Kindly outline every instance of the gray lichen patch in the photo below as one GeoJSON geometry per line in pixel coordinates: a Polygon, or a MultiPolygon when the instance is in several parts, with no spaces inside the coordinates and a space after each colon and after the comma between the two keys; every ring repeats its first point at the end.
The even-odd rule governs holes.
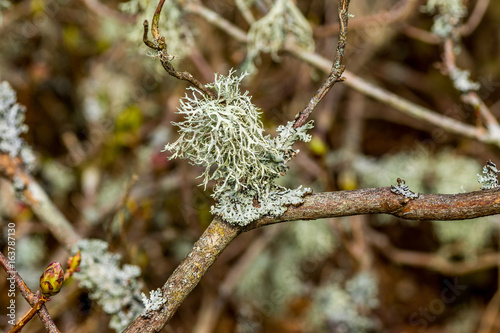
{"type": "Polygon", "coordinates": [[[264,129],[260,117],[260,109],[253,104],[247,92],[240,92],[240,84],[246,74],[238,76],[231,70],[228,76],[216,75],[215,82],[206,86],[216,92],[217,98],[213,99],[195,88],[189,88],[194,94],[184,97],[178,110],[185,117],[184,121],[173,124],[179,127],[179,140],[165,146],[165,150],[172,152],[171,158],[189,159],[192,164],[206,167],[201,176],[202,184],[206,187],[209,181],[216,180],[213,197],[217,201],[210,211],[226,221],[234,224],[245,225],[265,215],[278,216],[286,210],[286,205],[301,203],[304,195],[311,190],[304,189],[289,190],[274,183],[275,179],[287,172],[286,163],[298,153],[292,148],[296,140],[309,141],[311,137],[306,132],[314,126],[312,121],[299,128],[293,129],[293,121],[277,128],[279,134],[273,138],[263,135],[264,129]]]}
{"type": "Polygon", "coordinates": [[[26,108],[18,103],[16,93],[12,88],[8,82],[5,81],[0,83],[0,152],[8,154],[12,157],[20,157],[28,168],[31,168],[35,159],[33,154],[30,148],[21,137],[23,133],[27,132],[28,128],[24,123],[24,120],[26,108]]]}

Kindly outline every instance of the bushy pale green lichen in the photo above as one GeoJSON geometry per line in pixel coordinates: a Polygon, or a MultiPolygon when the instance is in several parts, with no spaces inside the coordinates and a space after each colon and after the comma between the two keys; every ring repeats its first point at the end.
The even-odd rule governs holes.
{"type": "Polygon", "coordinates": [[[194,93],[190,96],[186,95],[181,101],[179,113],[185,116],[185,121],[173,124],[178,126],[180,136],[177,141],[165,146],[165,150],[172,152],[171,158],[189,159],[192,164],[205,167],[202,177],[202,184],[206,187],[209,181],[216,180],[213,197],[218,201],[211,211],[230,223],[245,225],[265,215],[277,216],[282,214],[286,209],[285,205],[301,203],[303,195],[308,193],[309,189],[290,190],[275,184],[274,180],[288,171],[286,164],[296,153],[292,147],[297,140],[310,141],[310,136],[305,132],[313,126],[312,122],[294,130],[292,122],[277,128],[279,134],[274,138],[263,135],[264,129],[259,117],[261,112],[252,102],[248,92],[243,93],[239,90],[241,82],[246,74],[237,77],[232,70],[228,76],[216,75],[215,82],[206,86],[216,92],[217,98],[213,99],[195,88],[190,88],[194,93]]]}

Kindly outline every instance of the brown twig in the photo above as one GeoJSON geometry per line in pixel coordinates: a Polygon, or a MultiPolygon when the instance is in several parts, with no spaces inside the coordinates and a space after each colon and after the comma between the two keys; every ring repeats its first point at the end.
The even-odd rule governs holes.
{"type": "Polygon", "coordinates": [[[409,220],[437,220],[444,221],[468,219],[491,215],[500,214],[500,188],[466,193],[452,194],[419,194],[418,198],[410,200],[392,192],[390,187],[377,188],[330,192],[314,194],[306,197],[303,204],[298,207],[289,207],[285,213],[278,218],[265,217],[253,222],[245,227],[245,231],[271,224],[287,221],[306,220],[366,214],[388,214],[409,220]]]}
{"type": "Polygon", "coordinates": [[[489,4],[490,0],[478,0],[467,22],[459,28],[459,34],[462,36],[467,36],[471,34],[477,27],[483,18],[489,4]]]}
{"type": "Polygon", "coordinates": [[[459,262],[450,260],[442,256],[431,253],[420,252],[400,249],[392,245],[387,235],[376,231],[370,228],[366,228],[367,234],[366,240],[380,251],[383,255],[396,264],[422,268],[440,273],[441,274],[451,276],[460,276],[469,274],[494,268],[498,263],[500,259],[500,255],[494,252],[483,254],[473,260],[459,262]]]}
{"type": "Polygon", "coordinates": [[[9,332],[9,333],[13,333],[20,332],[28,322],[32,319],[34,315],[38,313],[43,305],[47,302],[47,298],[43,296],[41,296],[36,303],[15,325],[9,332]]]}
{"type": "Polygon", "coordinates": [[[6,154],[0,153],[0,175],[6,178],[11,182],[22,180],[24,188],[23,193],[24,196],[23,201],[30,206],[33,211],[47,228],[48,228],[56,239],[68,249],[78,242],[80,237],[75,231],[72,225],[52,202],[44,190],[30,175],[25,172],[21,158],[13,158],[6,154]]]}
{"type": "Polygon", "coordinates": [[[344,73],[345,67],[342,65],[344,56],[345,48],[347,44],[348,20],[349,16],[348,11],[350,0],[339,0],[338,4],[339,30],[338,40],[335,58],[328,77],[322,85],[316,92],[303,111],[302,110],[295,120],[294,129],[303,126],[309,116],[318,104],[328,92],[335,83],[343,81],[342,74],[344,73]]]}
{"type": "MultiPolygon", "coordinates": [[[[475,91],[471,90],[467,92],[462,92],[462,100],[470,105],[476,109],[486,122],[486,126],[489,132],[493,133],[500,132],[499,123],[488,108],[480,98],[475,91]]],[[[445,39],[444,43],[443,64],[445,68],[445,72],[449,75],[455,71],[459,70],[456,64],[455,50],[456,44],[452,37],[445,39]]]]}
{"type": "Polygon", "coordinates": [[[226,303],[227,299],[229,299],[238,283],[247,270],[247,269],[255,260],[268,246],[283,229],[284,225],[283,225],[272,228],[265,228],[262,234],[257,237],[239,258],[225,277],[218,289],[218,295],[212,299],[212,301],[204,307],[204,314],[200,315],[200,320],[193,329],[193,333],[208,333],[213,332],[218,319],[226,303]]]}
{"type": "Polygon", "coordinates": [[[171,63],[173,56],[168,55],[167,48],[164,37],[160,35],[158,27],[159,20],[162,8],[165,0],[160,0],[154,15],[153,17],[151,31],[154,40],[150,41],[148,38],[149,23],[146,19],[143,24],[144,26],[143,42],[150,48],[156,51],[160,60],[162,65],[168,74],[180,80],[184,80],[189,82],[206,95],[213,99],[217,99],[217,95],[198,80],[189,72],[182,72],[175,69],[171,63]]]}
{"type": "MultiPolygon", "coordinates": [[[[34,294],[24,282],[20,275],[17,272],[4,255],[0,251],[0,264],[7,273],[9,275],[9,279],[14,279],[16,285],[22,295],[32,307],[37,307],[40,300],[43,296],[38,293],[34,294]]],[[[39,309],[34,313],[37,313],[48,332],[53,333],[60,333],[60,332],[55,325],[51,317],[46,308],[43,304],[40,304],[39,309]]]]}

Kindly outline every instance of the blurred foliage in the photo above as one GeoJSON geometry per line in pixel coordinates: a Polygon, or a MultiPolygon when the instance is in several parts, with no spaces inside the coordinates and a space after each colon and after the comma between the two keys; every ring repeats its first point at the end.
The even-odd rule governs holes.
{"type": "MultiPolygon", "coordinates": [[[[183,119],[176,112],[187,85],[168,76],[156,58],[150,57],[142,41],[144,19],[152,20],[157,1],[28,1],[0,1],[0,81],[7,81],[17,93],[18,104],[26,106],[26,123],[30,130],[22,135],[36,153],[38,163],[33,173],[82,237],[109,241],[109,250],[120,255],[123,263],[141,267],[143,284],[150,290],[162,285],[210,221],[211,192],[198,187],[200,169],[180,160],[171,160],[160,150],[179,136],[169,122],[183,119]],[[122,197],[130,184],[130,195],[122,197]]],[[[360,237],[353,218],[288,223],[246,267],[216,318],[212,332],[416,332],[423,327],[415,319],[424,320],[428,330],[458,332],[457,325],[469,332],[477,328],[481,315],[498,286],[494,269],[468,274],[458,280],[468,287],[430,321],[418,313],[438,301],[450,278],[424,268],[395,264],[360,237]]],[[[394,185],[400,176],[414,193],[454,193],[479,190],[476,176],[488,159],[499,165],[498,148],[461,137],[410,117],[337,84],[311,116],[316,121],[311,144],[296,144],[301,152],[290,164],[290,170],[283,182],[288,187],[306,186],[318,191],[394,185]]],[[[478,124],[477,112],[462,103],[451,79],[442,73],[442,46],[425,42],[425,33],[437,29],[445,34],[452,10],[459,9],[462,23],[467,21],[477,1],[419,1],[408,17],[398,18],[394,5],[408,2],[363,0],[351,2],[351,22],[345,59],[347,69],[408,100],[469,124],[478,124]],[[421,29],[412,34],[409,27],[421,29]]],[[[248,45],[238,43],[221,30],[183,9],[176,1],[167,0],[159,24],[177,69],[189,71],[205,83],[249,63],[248,45]]],[[[363,228],[376,229],[401,249],[447,257],[458,263],[475,261],[483,254],[498,251],[498,216],[473,221],[404,223],[389,216],[363,216],[363,228]]],[[[325,75],[279,50],[260,38],[250,40],[251,45],[266,42],[265,47],[258,50],[255,73],[243,83],[243,91],[248,90],[254,104],[262,110],[262,124],[271,133],[291,119],[307,104],[325,75]]],[[[29,209],[16,201],[11,185],[0,179],[0,224],[2,250],[6,243],[6,224],[16,222],[16,249],[22,276],[28,281],[37,280],[45,265],[68,254],[38,222],[29,209]]],[[[500,75],[498,25],[500,2],[492,1],[476,30],[462,38],[456,65],[467,71],[467,80],[479,84],[478,94],[496,117],[500,118],[500,75]]],[[[171,330],[192,332],[194,325],[205,327],[206,311],[226,297],[218,294],[220,281],[231,274],[264,231],[256,230],[237,238],[221,256],[171,321],[171,330]]],[[[49,303],[49,310],[62,332],[110,332],[110,318],[89,291],[71,284],[49,303]]],[[[291,18],[310,22],[287,37],[303,40],[304,48],[313,48],[307,27],[311,27],[316,52],[331,59],[336,45],[335,32],[325,33],[322,28],[336,26],[337,2],[296,0],[291,18]]],[[[206,6],[245,31],[251,31],[250,17],[262,23],[277,0],[202,1],[206,6]]],[[[0,304],[8,303],[6,279],[0,279],[0,304]]],[[[36,317],[25,329],[26,333],[45,331],[36,317]]],[[[140,291],[136,283],[133,313],[139,313],[140,291]]],[[[7,329],[6,318],[0,319],[0,329],[7,329]]],[[[253,36],[275,36],[268,31],[253,36]]],[[[18,297],[19,312],[25,301],[18,297]]],[[[117,316],[113,324],[124,324],[117,316]]]]}

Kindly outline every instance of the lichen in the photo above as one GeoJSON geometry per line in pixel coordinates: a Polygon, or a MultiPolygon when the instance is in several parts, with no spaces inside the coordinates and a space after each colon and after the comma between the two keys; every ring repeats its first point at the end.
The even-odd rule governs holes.
{"type": "Polygon", "coordinates": [[[120,255],[107,252],[108,244],[103,241],[95,239],[84,239],[76,244],[73,252],[81,251],[82,259],[79,272],[75,273],[75,278],[79,280],[81,287],[88,289],[90,298],[97,301],[105,312],[111,316],[110,327],[118,332],[122,332],[129,324],[143,312],[143,306],[141,300],[141,292],[142,284],[138,279],[141,273],[140,267],[131,265],[124,265],[120,268],[120,255]]]}
{"type": "Polygon", "coordinates": [[[291,190],[275,184],[274,180],[287,172],[286,163],[298,153],[292,147],[297,140],[309,141],[311,136],[305,133],[314,126],[312,121],[295,130],[292,122],[277,128],[279,134],[274,138],[263,135],[264,129],[259,117],[261,112],[252,102],[248,92],[240,92],[240,83],[247,74],[237,76],[231,70],[228,76],[216,75],[215,82],[206,86],[216,92],[218,98],[212,99],[195,88],[190,88],[193,92],[192,96],[185,95],[178,110],[185,117],[184,121],[173,124],[179,127],[180,136],[177,141],[165,146],[165,151],[173,152],[170,158],[181,158],[190,160],[192,164],[206,167],[201,176],[205,188],[211,180],[216,181],[213,196],[216,200],[216,205],[212,206],[211,212],[218,215],[224,220],[234,224],[245,225],[265,215],[280,216],[286,209],[286,205],[301,203],[304,195],[310,192],[308,188],[291,190]]]}
{"type": "Polygon", "coordinates": [[[307,20],[296,6],[292,0],[277,0],[266,15],[251,25],[248,35],[248,53],[246,61],[244,65],[244,69],[252,73],[256,70],[254,63],[260,53],[270,53],[275,61],[279,60],[278,53],[283,47],[288,40],[293,40],[295,44],[309,51],[314,50],[314,41],[312,37],[312,30],[307,20]]]}
{"type": "Polygon", "coordinates": [[[8,82],[5,81],[0,84],[0,152],[8,154],[13,158],[17,157],[21,158],[28,169],[32,169],[35,160],[34,156],[30,148],[21,137],[23,133],[27,132],[28,128],[24,123],[25,107],[17,103],[17,98],[16,93],[12,88],[8,82]]]}
{"type": "Polygon", "coordinates": [[[366,310],[376,309],[379,305],[378,295],[378,286],[376,277],[369,273],[365,272],[357,275],[347,282],[344,289],[338,282],[334,281],[317,289],[313,298],[313,302],[308,317],[309,323],[315,332],[331,332],[331,328],[336,328],[336,331],[343,332],[367,332],[378,331],[376,321],[369,317],[366,310]]]}
{"type": "Polygon", "coordinates": [[[430,14],[436,14],[434,17],[434,23],[432,27],[432,32],[443,38],[447,38],[453,35],[454,29],[459,25],[461,21],[467,14],[467,9],[462,0],[429,0],[422,10],[430,14]]]}
{"type": "Polygon", "coordinates": [[[418,198],[419,194],[414,192],[410,190],[408,185],[406,185],[404,180],[403,180],[399,178],[398,177],[397,182],[399,184],[391,186],[391,192],[397,194],[399,194],[406,198],[410,199],[414,199],[418,198]]]}
{"type": "Polygon", "coordinates": [[[142,314],[144,316],[148,316],[151,311],[156,311],[160,309],[162,305],[166,302],[166,298],[163,297],[163,294],[161,289],[155,289],[157,290],[150,291],[149,296],[150,295],[149,299],[144,293],[141,293],[143,303],[145,308],[142,314]]]}
{"type": "Polygon", "coordinates": [[[496,168],[496,166],[492,161],[488,161],[486,165],[483,167],[482,171],[483,175],[477,174],[478,181],[481,185],[481,189],[483,190],[495,188],[499,186],[497,175],[500,171],[496,168]]]}

